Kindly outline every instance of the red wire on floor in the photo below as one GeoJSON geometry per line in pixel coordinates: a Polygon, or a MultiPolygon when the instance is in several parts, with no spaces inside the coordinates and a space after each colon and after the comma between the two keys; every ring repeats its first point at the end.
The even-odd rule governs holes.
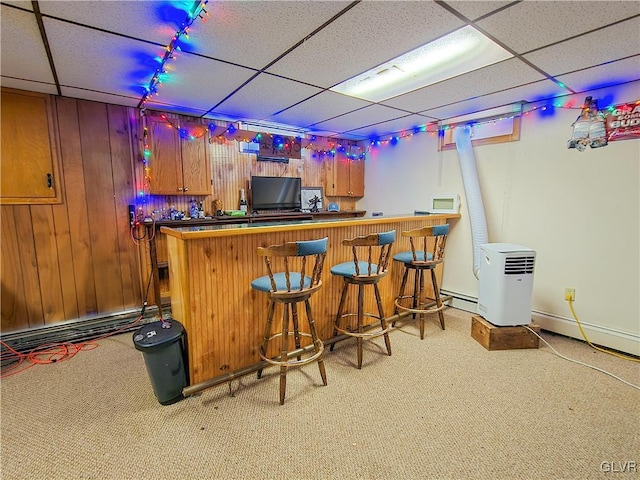
{"type": "Polygon", "coordinates": [[[14,361],[18,363],[3,369],[0,378],[3,378],[20,373],[35,365],[58,363],[69,360],[82,350],[92,350],[98,347],[98,341],[123,332],[128,329],[137,324],[143,317],[141,314],[136,320],[115,331],[85,342],[76,343],[68,342],[44,344],[36,347],[27,353],[22,353],[17,351],[1,340],[0,343],[6,350],[0,355],[0,359],[3,363],[6,361],[14,361]],[[19,369],[19,368],[25,361],[29,364],[19,369]]]}

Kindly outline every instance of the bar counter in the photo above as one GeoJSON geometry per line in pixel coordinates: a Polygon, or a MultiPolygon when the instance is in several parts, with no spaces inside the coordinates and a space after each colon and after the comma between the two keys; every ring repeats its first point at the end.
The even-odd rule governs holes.
{"type": "MultiPolygon", "coordinates": [[[[409,249],[409,242],[400,235],[402,231],[429,225],[451,223],[460,218],[460,214],[401,215],[315,220],[200,226],[174,228],[163,226],[160,231],[167,236],[172,317],[182,323],[186,331],[190,385],[212,384],[216,379],[231,378],[249,370],[261,362],[258,352],[267,315],[267,296],[250,288],[252,279],[266,274],[265,262],[256,255],[256,248],[292,241],[329,237],[328,248],[323,271],[323,286],[310,300],[319,336],[324,340],[331,339],[333,331],[333,322],[339,302],[342,279],[333,277],[329,271],[332,265],[352,259],[350,249],[341,245],[343,239],[376,232],[396,230],[396,240],[391,253],[409,249]]],[[[379,283],[386,317],[393,315],[393,302],[399,288],[403,267],[392,262],[390,274],[379,283]]],[[[376,311],[372,293],[365,303],[367,311],[376,311]]],[[[355,307],[356,293],[349,294],[351,312],[355,307]]],[[[439,279],[442,275],[442,264],[436,272],[439,279]]]]}

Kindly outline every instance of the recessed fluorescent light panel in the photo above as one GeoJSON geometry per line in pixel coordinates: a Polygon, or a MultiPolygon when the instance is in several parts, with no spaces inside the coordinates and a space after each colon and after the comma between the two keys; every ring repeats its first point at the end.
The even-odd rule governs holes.
{"type": "Polygon", "coordinates": [[[336,92],[375,102],[381,101],[499,62],[514,56],[470,26],[466,26],[439,39],[400,56],[329,89],[336,92]]]}

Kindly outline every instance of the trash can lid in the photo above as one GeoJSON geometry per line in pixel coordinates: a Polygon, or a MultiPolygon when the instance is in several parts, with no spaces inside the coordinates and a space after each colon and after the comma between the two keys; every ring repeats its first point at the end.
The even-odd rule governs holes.
{"type": "Polygon", "coordinates": [[[163,321],[157,321],[144,325],[133,334],[133,341],[136,348],[141,351],[149,350],[158,347],[175,342],[181,339],[184,332],[182,324],[174,320],[167,320],[163,321]]]}

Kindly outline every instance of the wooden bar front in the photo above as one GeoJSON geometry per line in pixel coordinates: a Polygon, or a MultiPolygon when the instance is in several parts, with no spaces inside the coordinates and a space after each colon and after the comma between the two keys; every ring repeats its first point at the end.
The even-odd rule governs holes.
{"type": "MultiPolygon", "coordinates": [[[[259,363],[258,347],[262,338],[267,312],[267,296],[250,288],[252,279],[266,274],[266,269],[262,259],[256,255],[256,248],[291,241],[329,237],[322,287],[310,300],[319,336],[323,339],[331,338],[343,280],[333,277],[329,270],[332,265],[352,259],[350,249],[341,245],[342,239],[396,229],[396,240],[392,253],[409,249],[408,241],[400,236],[401,231],[423,226],[450,223],[461,215],[410,215],[289,223],[251,224],[176,228],[162,227],[161,231],[167,235],[172,317],[182,323],[186,330],[190,385],[199,384],[259,363]]],[[[401,265],[391,261],[391,272],[379,285],[386,317],[393,314],[393,302],[398,290],[403,269],[401,265]]],[[[368,311],[375,311],[373,295],[367,295],[366,307],[368,311]]],[[[437,271],[438,278],[442,277],[442,264],[437,271]]],[[[349,298],[355,303],[355,292],[349,298]]]]}

